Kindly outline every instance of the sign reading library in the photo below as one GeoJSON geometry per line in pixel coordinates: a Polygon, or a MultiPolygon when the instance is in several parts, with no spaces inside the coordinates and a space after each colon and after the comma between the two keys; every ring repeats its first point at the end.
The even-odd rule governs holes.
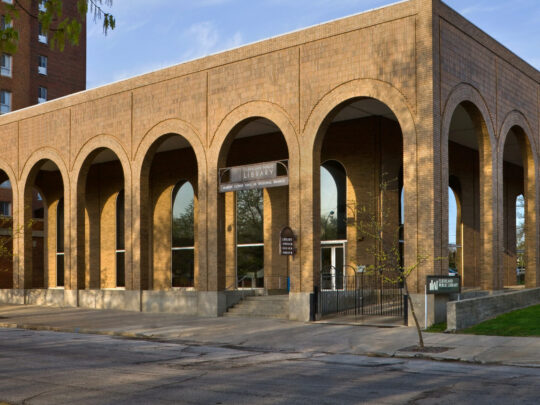
{"type": "Polygon", "coordinates": [[[274,187],[287,186],[289,183],[287,165],[288,161],[284,160],[232,167],[220,169],[219,178],[219,192],[239,191],[243,190],[269,188],[274,187]]]}

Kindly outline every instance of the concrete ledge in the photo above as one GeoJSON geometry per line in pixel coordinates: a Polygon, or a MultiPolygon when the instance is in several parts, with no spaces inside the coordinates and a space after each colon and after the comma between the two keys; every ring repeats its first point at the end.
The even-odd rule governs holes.
{"type": "Polygon", "coordinates": [[[306,322],[310,321],[313,309],[312,306],[313,295],[310,293],[295,293],[291,292],[289,295],[289,319],[292,320],[306,322]]]}
{"type": "Polygon", "coordinates": [[[25,304],[25,297],[24,290],[14,289],[1,289],[0,292],[0,303],[7,304],[25,304]]]}
{"type": "Polygon", "coordinates": [[[175,313],[185,315],[197,315],[197,291],[142,291],[142,312],[161,313],[175,313]]]}
{"type": "Polygon", "coordinates": [[[203,292],[199,291],[197,294],[197,315],[204,317],[215,317],[222,316],[224,312],[226,312],[227,299],[224,291],[209,291],[203,292]]]}
{"type": "Polygon", "coordinates": [[[466,328],[495,317],[501,314],[540,303],[540,288],[530,289],[488,296],[457,301],[452,301],[447,303],[447,329],[452,331],[466,328]]]}
{"type": "Polygon", "coordinates": [[[79,290],[79,306],[84,308],[95,309],[110,309],[130,311],[140,311],[141,305],[140,297],[141,293],[138,291],[116,290],[79,290]]]}
{"type": "Polygon", "coordinates": [[[60,307],[64,307],[64,289],[35,289],[31,290],[25,290],[25,304],[34,305],[40,305],[60,307]]]}

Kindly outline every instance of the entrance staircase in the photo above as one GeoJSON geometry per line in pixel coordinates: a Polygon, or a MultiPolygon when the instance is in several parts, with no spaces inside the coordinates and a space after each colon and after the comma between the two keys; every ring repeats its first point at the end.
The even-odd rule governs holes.
{"type": "Polygon", "coordinates": [[[267,296],[249,296],[232,307],[228,309],[224,316],[233,317],[258,317],[277,318],[288,319],[289,315],[289,295],[269,295],[267,296]]]}

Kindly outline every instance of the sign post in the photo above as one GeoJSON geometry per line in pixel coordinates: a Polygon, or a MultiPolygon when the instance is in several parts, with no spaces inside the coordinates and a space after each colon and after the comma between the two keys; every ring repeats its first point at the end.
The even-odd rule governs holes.
{"type": "Polygon", "coordinates": [[[426,294],[452,294],[461,292],[461,287],[460,276],[426,276],[426,294]]]}
{"type": "Polygon", "coordinates": [[[457,294],[461,294],[461,280],[459,275],[455,276],[426,276],[425,293],[425,327],[427,330],[428,304],[428,300],[427,298],[428,294],[434,294],[445,295],[457,293],[457,294]]]}

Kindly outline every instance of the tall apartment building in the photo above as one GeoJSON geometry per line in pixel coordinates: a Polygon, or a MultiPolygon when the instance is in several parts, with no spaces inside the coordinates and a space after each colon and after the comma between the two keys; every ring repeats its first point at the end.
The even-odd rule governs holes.
{"type": "MultiPolygon", "coordinates": [[[[14,55],[2,53],[0,63],[0,114],[2,114],[67,95],[85,89],[86,83],[86,23],[83,24],[79,46],[66,45],[64,51],[52,50],[47,37],[41,30],[41,26],[36,17],[44,5],[42,1],[36,0],[17,0],[29,13],[20,10],[19,17],[11,23],[19,33],[18,49],[14,55]]],[[[76,16],[78,12],[76,6],[76,0],[64,0],[63,16],[76,16]]],[[[13,0],[0,0],[0,25],[5,26],[6,7],[4,3],[13,4],[13,0]]]]}

